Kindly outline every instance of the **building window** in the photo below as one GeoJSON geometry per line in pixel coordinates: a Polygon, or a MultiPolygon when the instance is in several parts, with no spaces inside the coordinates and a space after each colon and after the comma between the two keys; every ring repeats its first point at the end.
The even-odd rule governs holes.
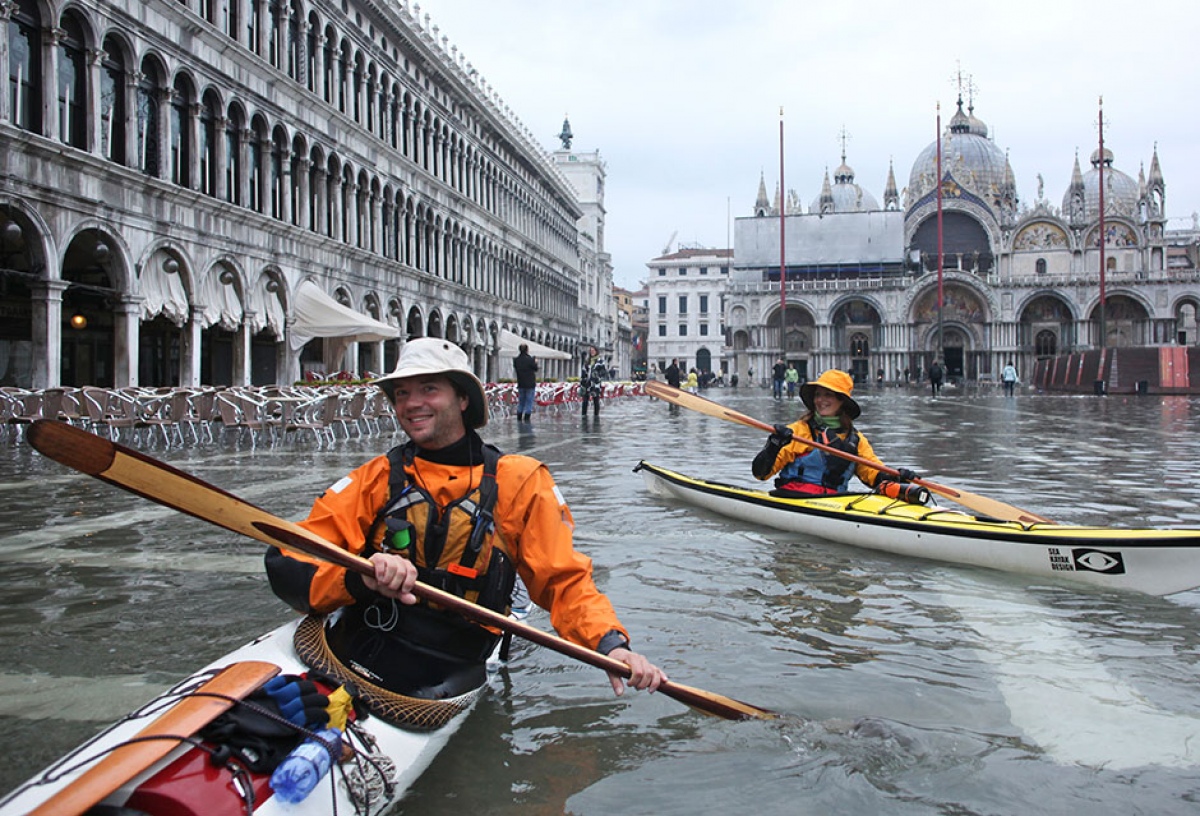
{"type": "Polygon", "coordinates": [[[681,295],[678,300],[679,302],[679,307],[678,311],[680,315],[686,315],[688,312],[688,297],[685,295],[681,295]]]}
{"type": "Polygon", "coordinates": [[[59,42],[58,65],[58,99],[59,133],[61,141],[76,148],[87,149],[87,66],[85,56],[86,47],[81,26],[73,14],[68,14],[62,20],[63,33],[59,42]]]}
{"type": "Polygon", "coordinates": [[[869,344],[866,336],[861,333],[855,333],[850,340],[850,353],[853,358],[864,358],[868,356],[869,352],[869,344]]]}
{"type": "Polygon", "coordinates": [[[727,266],[722,266],[720,269],[720,273],[721,275],[725,275],[727,276],[729,272],[729,267],[727,266]]]}
{"type": "Polygon", "coordinates": [[[1039,357],[1050,357],[1055,355],[1057,351],[1057,338],[1054,332],[1049,330],[1042,330],[1035,336],[1035,355],[1039,357]]]}
{"type": "Polygon", "coordinates": [[[658,296],[658,314],[663,315],[667,313],[667,296],[658,296]]]}
{"type": "Polygon", "coordinates": [[[216,160],[218,145],[216,128],[217,120],[217,115],[212,97],[206,97],[201,107],[200,117],[198,153],[199,161],[199,179],[201,192],[211,196],[216,195],[217,164],[216,160]]]}
{"type": "Polygon", "coordinates": [[[657,272],[660,277],[665,276],[666,276],[667,272],[667,268],[658,268],[657,272]]]}
{"type": "Polygon", "coordinates": [[[709,327],[707,323],[701,323],[699,326],[699,334],[702,336],[708,336],[709,332],[709,327]]]}
{"type": "Polygon", "coordinates": [[[705,275],[705,277],[708,273],[708,268],[706,267],[700,267],[698,271],[700,275],[705,275]]]}
{"type": "Polygon", "coordinates": [[[125,138],[126,134],[126,108],[125,99],[126,75],[123,58],[116,42],[109,37],[105,42],[101,65],[101,100],[100,98],[102,153],[107,159],[119,164],[126,164],[125,138]]]}
{"type": "Polygon", "coordinates": [[[678,336],[682,337],[687,336],[687,323],[681,323],[678,327],[678,336]]]}
{"type": "Polygon", "coordinates": [[[678,271],[678,275],[681,276],[686,276],[688,271],[686,267],[681,267],[678,271]]]}
{"type": "Polygon", "coordinates": [[[665,324],[661,324],[657,326],[658,330],[658,337],[666,337],[667,333],[665,324]]]}
{"type": "Polygon", "coordinates": [[[701,314],[707,314],[708,310],[708,294],[699,294],[699,310],[701,314]]]}
{"type": "Polygon", "coordinates": [[[191,187],[191,143],[189,133],[191,97],[187,86],[181,77],[177,79],[171,103],[170,160],[171,179],[175,184],[187,188],[191,187]]]}
{"type": "Polygon", "coordinates": [[[1038,258],[1035,265],[1037,274],[1042,275],[1046,273],[1047,269],[1047,261],[1043,258],[1038,258]]]}
{"type": "Polygon", "coordinates": [[[10,114],[13,124],[20,128],[39,133],[41,122],[41,29],[37,3],[32,0],[20,0],[9,19],[8,32],[10,114]]]}
{"type": "Polygon", "coordinates": [[[159,172],[159,106],[157,94],[157,73],[152,65],[143,60],[142,77],[139,81],[137,98],[138,136],[138,157],[140,169],[147,175],[158,178],[159,172]]]}

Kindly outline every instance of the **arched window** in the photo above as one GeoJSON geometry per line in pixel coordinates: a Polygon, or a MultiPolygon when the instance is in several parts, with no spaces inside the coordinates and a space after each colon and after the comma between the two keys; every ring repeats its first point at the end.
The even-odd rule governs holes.
{"type": "Polygon", "coordinates": [[[1039,357],[1053,357],[1057,352],[1057,336],[1053,331],[1047,330],[1043,330],[1038,332],[1035,339],[1035,355],[1039,357]]]}
{"type": "Polygon", "coordinates": [[[1036,273],[1039,275],[1044,275],[1047,270],[1047,261],[1043,258],[1038,258],[1036,261],[1036,273]]]}
{"type": "Polygon", "coordinates": [[[866,358],[869,354],[869,342],[867,336],[861,333],[856,333],[851,336],[850,343],[850,353],[852,358],[866,358]]]}
{"type": "Polygon", "coordinates": [[[226,120],[224,136],[225,162],[225,197],[227,201],[239,206],[243,204],[241,182],[242,177],[241,144],[243,123],[240,111],[231,109],[226,120]]]}
{"type": "Polygon", "coordinates": [[[240,7],[240,3],[235,0],[228,0],[222,4],[222,14],[224,15],[223,30],[227,36],[236,41],[238,37],[240,25],[239,13],[240,7]]]}
{"type": "Polygon", "coordinates": [[[156,64],[144,59],[137,91],[138,166],[141,171],[150,177],[159,177],[161,172],[160,161],[160,114],[159,99],[160,75],[156,64]]]}
{"type": "Polygon", "coordinates": [[[279,33],[280,17],[284,12],[282,5],[278,0],[270,0],[267,7],[264,36],[265,37],[266,57],[269,63],[276,68],[281,68],[281,55],[279,51],[279,33]]]}
{"type": "Polygon", "coordinates": [[[283,218],[284,182],[284,156],[286,149],[286,144],[279,133],[272,139],[270,161],[270,183],[271,217],[278,219],[283,218]]]}
{"type": "Polygon", "coordinates": [[[41,97],[42,89],[41,66],[41,27],[36,0],[19,0],[8,24],[9,84],[9,97],[11,121],[17,127],[37,133],[41,128],[41,97]]]}
{"type": "Polygon", "coordinates": [[[247,34],[247,39],[246,44],[248,49],[255,54],[262,55],[261,30],[258,24],[260,15],[261,7],[264,0],[249,0],[248,7],[248,14],[246,22],[247,34]]]}
{"type": "Polygon", "coordinates": [[[126,74],[123,57],[115,40],[109,38],[105,41],[100,74],[100,101],[102,154],[109,160],[119,164],[126,164],[126,74]]]}
{"type": "Polygon", "coordinates": [[[262,137],[256,128],[250,136],[248,173],[249,177],[249,207],[259,213],[264,212],[263,197],[263,190],[264,172],[262,152],[262,137]]]}
{"type": "Polygon", "coordinates": [[[74,14],[67,14],[62,19],[63,34],[59,42],[57,94],[58,98],[59,135],[62,142],[81,149],[87,149],[87,69],[85,45],[82,27],[74,14]]]}
{"type": "Polygon", "coordinates": [[[216,195],[217,185],[217,151],[219,143],[216,130],[217,122],[217,111],[212,95],[206,95],[200,111],[200,120],[198,153],[200,165],[199,170],[200,191],[211,196],[216,195]]]}
{"type": "Polygon", "coordinates": [[[191,94],[187,83],[181,75],[176,81],[171,102],[170,156],[171,162],[171,179],[174,183],[186,188],[191,188],[191,169],[192,147],[190,136],[190,116],[191,94]]]}

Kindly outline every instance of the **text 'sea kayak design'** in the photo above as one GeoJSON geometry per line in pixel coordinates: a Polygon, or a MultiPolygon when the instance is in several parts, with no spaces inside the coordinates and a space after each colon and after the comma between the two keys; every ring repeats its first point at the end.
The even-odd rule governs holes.
{"type": "Polygon", "coordinates": [[[907,503],[869,492],[821,496],[779,497],[765,491],[694,478],[642,461],[636,466],[653,495],[672,498],[745,522],[781,530],[808,534],[850,545],[909,556],[1083,583],[1100,587],[1133,590],[1154,595],[1167,595],[1200,586],[1200,529],[1128,529],[1001,521],[940,508],[907,503]]]}

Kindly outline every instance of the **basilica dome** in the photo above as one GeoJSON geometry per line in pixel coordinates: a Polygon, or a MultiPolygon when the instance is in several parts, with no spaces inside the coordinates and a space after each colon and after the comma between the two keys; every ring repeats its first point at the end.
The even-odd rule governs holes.
{"type": "Polygon", "coordinates": [[[856,183],[853,169],[847,164],[844,155],[840,166],[834,170],[834,182],[831,186],[827,171],[824,181],[821,194],[810,203],[809,212],[815,214],[876,211],[881,208],[874,196],[856,183]]]}
{"type": "MultiPolygon", "coordinates": [[[[1140,194],[1138,183],[1128,175],[1113,167],[1114,154],[1106,146],[1104,150],[1103,165],[1105,214],[1134,217],[1138,209],[1140,194]]],[[[1099,217],[1100,152],[1098,148],[1090,155],[1091,169],[1086,173],[1081,175],[1077,156],[1074,170],[1072,184],[1063,196],[1063,212],[1077,219],[1081,218],[1077,207],[1073,208],[1073,200],[1080,185],[1082,185],[1084,209],[1082,220],[1094,220],[1099,217]]]]}
{"type": "MultiPolygon", "coordinates": [[[[1013,174],[1006,155],[989,137],[986,124],[971,113],[964,112],[960,98],[957,110],[941,138],[943,176],[949,174],[959,185],[991,205],[995,205],[1004,198],[1012,183],[1013,174]]],[[[918,201],[936,187],[938,141],[927,146],[919,155],[913,164],[908,187],[908,204],[918,201]]]]}

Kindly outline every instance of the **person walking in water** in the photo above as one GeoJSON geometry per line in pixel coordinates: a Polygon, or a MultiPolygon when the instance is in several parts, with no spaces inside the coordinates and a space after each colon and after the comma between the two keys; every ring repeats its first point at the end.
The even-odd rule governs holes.
{"type": "Polygon", "coordinates": [[[781,356],[772,367],[772,375],[773,395],[775,399],[781,399],[782,397],[787,367],[785,362],[781,356]]]}
{"type": "Polygon", "coordinates": [[[1001,379],[1004,389],[1005,396],[1010,397],[1014,396],[1015,386],[1019,379],[1017,371],[1012,360],[1009,360],[1002,370],[1001,375],[1001,379]]]}
{"type": "Polygon", "coordinates": [[[670,364],[665,370],[665,378],[668,385],[675,388],[679,388],[681,381],[681,374],[677,358],[673,358],[670,364]]]}
{"type": "Polygon", "coordinates": [[[518,400],[517,415],[518,421],[530,421],[536,393],[538,364],[534,358],[528,353],[528,344],[522,343],[519,347],[519,353],[514,360],[514,368],[517,380],[518,400]]]}
{"type": "Polygon", "coordinates": [[[944,372],[943,368],[939,360],[935,359],[930,367],[928,374],[931,387],[932,396],[937,398],[942,387],[944,372]]]}
{"type": "Polygon", "coordinates": [[[579,384],[579,391],[582,398],[582,416],[586,417],[588,413],[589,402],[593,404],[595,417],[599,418],[600,403],[603,392],[603,383],[607,375],[607,367],[601,357],[599,352],[595,346],[590,346],[583,362],[579,384]]]}
{"type": "Polygon", "coordinates": [[[794,399],[796,395],[796,390],[799,383],[799,373],[794,364],[790,363],[785,372],[785,380],[787,388],[787,395],[789,400],[794,399]]]}

